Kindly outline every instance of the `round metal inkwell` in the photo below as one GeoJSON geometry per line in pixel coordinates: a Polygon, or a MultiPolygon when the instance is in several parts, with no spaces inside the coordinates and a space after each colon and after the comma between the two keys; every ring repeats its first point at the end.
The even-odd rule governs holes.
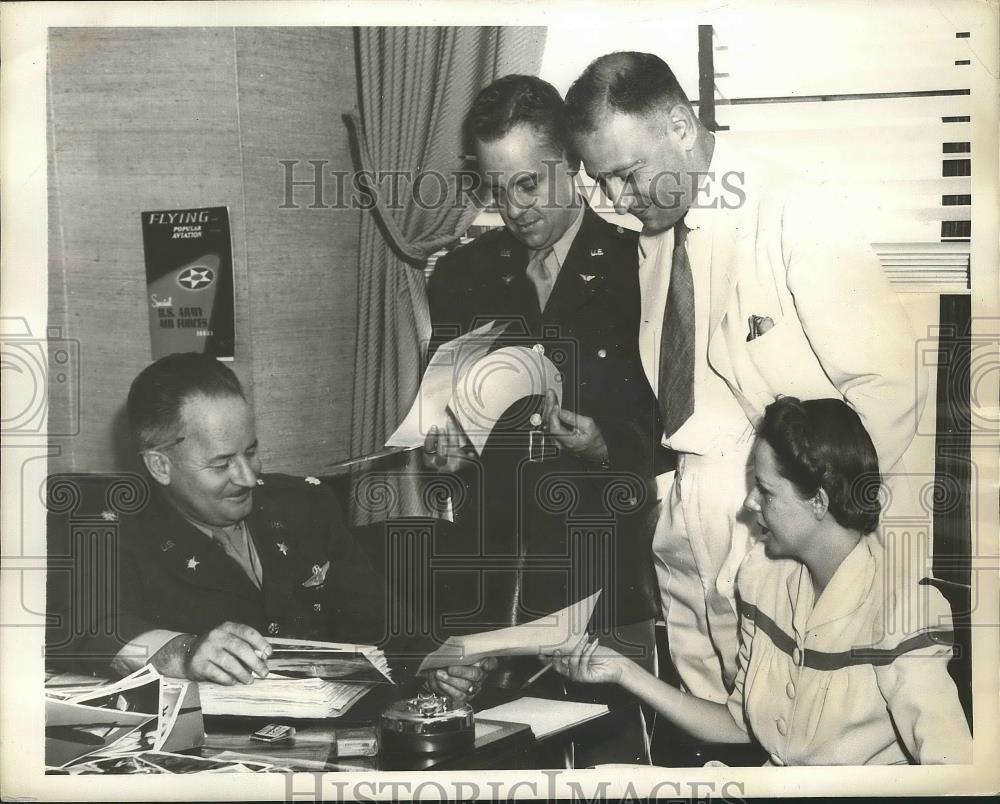
{"type": "Polygon", "coordinates": [[[459,750],[472,746],[474,742],[474,715],[471,706],[464,704],[456,707],[449,698],[422,691],[416,697],[395,702],[386,708],[380,719],[379,728],[381,746],[384,751],[392,753],[436,753],[459,750]]]}

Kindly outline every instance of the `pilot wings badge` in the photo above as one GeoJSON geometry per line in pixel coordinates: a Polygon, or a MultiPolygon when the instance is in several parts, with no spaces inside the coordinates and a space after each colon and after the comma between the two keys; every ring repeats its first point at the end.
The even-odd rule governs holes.
{"type": "Polygon", "coordinates": [[[322,586],[325,583],[330,564],[329,560],[322,565],[316,564],[312,566],[312,576],[304,582],[301,586],[309,588],[322,586]]]}

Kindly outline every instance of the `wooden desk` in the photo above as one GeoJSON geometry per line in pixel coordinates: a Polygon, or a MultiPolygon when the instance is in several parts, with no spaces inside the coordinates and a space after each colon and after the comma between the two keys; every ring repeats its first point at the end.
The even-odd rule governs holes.
{"type": "MultiPolygon", "coordinates": [[[[562,751],[579,729],[599,728],[600,718],[540,741],[536,741],[528,725],[477,719],[474,748],[459,752],[436,754],[396,754],[382,753],[373,757],[336,758],[333,735],[337,729],[375,724],[385,705],[401,696],[399,687],[376,687],[341,719],[313,721],[276,718],[270,719],[225,717],[205,717],[206,741],[199,753],[207,758],[227,751],[251,757],[268,757],[286,761],[297,770],[387,770],[449,770],[563,768],[562,751]],[[284,723],[295,727],[297,733],[291,740],[274,745],[250,740],[250,733],[267,723],[284,723]]],[[[494,695],[484,695],[477,708],[484,709],[519,695],[496,691],[494,695]]]]}

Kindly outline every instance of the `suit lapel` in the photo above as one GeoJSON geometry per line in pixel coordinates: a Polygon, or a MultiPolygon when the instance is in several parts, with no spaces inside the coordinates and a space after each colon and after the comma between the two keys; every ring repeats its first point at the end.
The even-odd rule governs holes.
{"type": "Polygon", "coordinates": [[[155,519],[156,527],[146,531],[151,542],[147,548],[161,554],[160,564],[179,581],[201,587],[230,592],[235,595],[254,596],[258,594],[256,588],[237,564],[210,538],[185,519],[168,501],[161,500],[155,519]]]}
{"type": "Polygon", "coordinates": [[[563,263],[544,312],[544,319],[563,320],[567,312],[579,310],[596,298],[606,282],[606,265],[601,244],[599,218],[589,207],[585,207],[583,220],[563,263]]]}
{"type": "Polygon", "coordinates": [[[291,596],[297,582],[298,564],[296,551],[297,541],[289,531],[289,524],[285,518],[268,511],[264,503],[256,501],[254,508],[247,520],[261,564],[263,576],[263,590],[266,601],[283,600],[291,596]]]}
{"type": "Polygon", "coordinates": [[[504,235],[500,241],[499,250],[492,258],[491,265],[484,288],[483,309],[492,311],[489,318],[504,319],[515,319],[523,323],[508,327],[506,335],[523,335],[528,333],[522,331],[526,326],[528,332],[537,330],[541,315],[534,286],[526,274],[528,250],[504,229],[504,235]]]}

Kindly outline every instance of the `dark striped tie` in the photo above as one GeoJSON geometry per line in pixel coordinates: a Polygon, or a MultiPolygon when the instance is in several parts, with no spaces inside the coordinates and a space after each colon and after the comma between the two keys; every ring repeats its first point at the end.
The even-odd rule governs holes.
{"type": "Polygon", "coordinates": [[[674,226],[675,239],[670,278],[661,334],[658,385],[658,401],[663,421],[664,437],[668,438],[682,426],[694,411],[694,362],[695,310],[693,280],[685,241],[689,230],[681,219],[674,226]]]}

